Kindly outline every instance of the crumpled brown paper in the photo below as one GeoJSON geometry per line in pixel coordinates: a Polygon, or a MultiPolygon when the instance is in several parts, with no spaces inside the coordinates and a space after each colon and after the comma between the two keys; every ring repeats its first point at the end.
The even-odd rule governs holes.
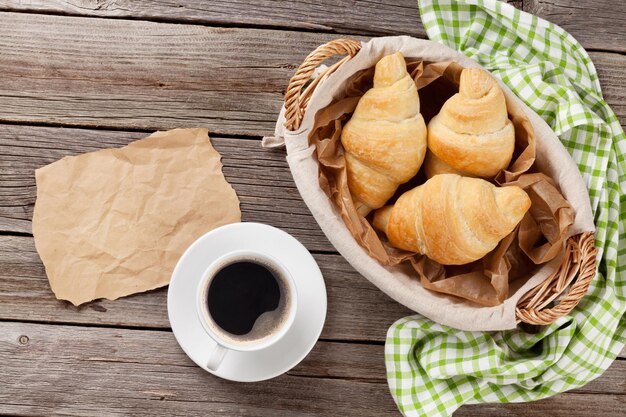
{"type": "MultiPolygon", "coordinates": [[[[531,208],[518,227],[490,253],[480,260],[464,266],[443,266],[424,256],[394,248],[371,227],[370,216],[364,218],[356,212],[348,189],[343,148],[340,141],[341,129],[356,106],[360,97],[372,86],[373,72],[372,68],[355,74],[347,84],[343,95],[317,114],[308,140],[315,145],[320,168],[319,175],[320,186],[337,206],[346,225],[355,239],[375,259],[384,265],[392,266],[407,261],[411,263],[425,288],[465,299],[486,306],[500,305],[509,295],[509,283],[519,279],[527,278],[537,269],[537,265],[550,261],[563,253],[568,230],[574,219],[573,209],[547,175],[533,171],[535,156],[535,139],[532,125],[523,112],[515,103],[507,99],[509,116],[515,126],[516,144],[511,164],[492,180],[501,185],[518,185],[526,190],[532,201],[531,208]]],[[[408,69],[418,88],[421,102],[421,111],[426,123],[437,114],[446,100],[457,92],[462,67],[454,62],[433,63],[408,60],[408,69]]],[[[406,191],[424,182],[425,178],[421,170],[416,177],[401,186],[389,203],[406,191]]]]}
{"type": "Polygon", "coordinates": [[[69,301],[76,305],[99,298],[113,299],[167,285],[175,265],[186,248],[201,235],[218,226],[241,221],[239,201],[233,189],[226,181],[221,171],[220,154],[211,146],[207,129],[197,128],[159,132],[121,148],[103,150],[65,158],[36,170],[37,196],[33,217],[33,232],[37,250],[45,266],[51,287],[57,298],[69,301]]]}

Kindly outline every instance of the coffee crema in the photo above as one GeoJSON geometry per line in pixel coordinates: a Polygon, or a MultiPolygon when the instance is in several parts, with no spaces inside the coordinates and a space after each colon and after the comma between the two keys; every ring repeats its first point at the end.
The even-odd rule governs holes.
{"type": "Polygon", "coordinates": [[[269,263],[260,259],[247,258],[232,259],[223,265],[217,268],[206,292],[206,306],[215,332],[222,337],[235,343],[254,342],[270,336],[280,329],[287,319],[291,305],[290,294],[286,278],[269,263]]]}

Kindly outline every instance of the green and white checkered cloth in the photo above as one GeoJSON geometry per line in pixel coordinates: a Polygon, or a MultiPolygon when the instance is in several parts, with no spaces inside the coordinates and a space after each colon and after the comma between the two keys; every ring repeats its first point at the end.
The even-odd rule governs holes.
{"type": "Polygon", "coordinates": [[[581,386],[603,374],[626,343],[626,137],[616,116],[603,99],[597,73],[587,53],[575,39],[558,26],[494,0],[422,0],[420,4],[422,21],[430,39],[461,51],[490,70],[505,83],[552,127],[579,166],[588,187],[597,228],[598,272],[587,295],[571,314],[544,328],[536,335],[519,329],[500,332],[474,332],[460,331],[437,324],[419,315],[404,318],[396,322],[388,331],[385,352],[389,388],[400,410],[407,416],[448,416],[464,403],[533,401],[581,386]]]}

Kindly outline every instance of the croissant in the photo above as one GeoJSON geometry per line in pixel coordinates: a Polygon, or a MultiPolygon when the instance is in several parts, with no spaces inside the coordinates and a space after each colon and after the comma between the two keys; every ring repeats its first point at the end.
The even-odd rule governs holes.
{"type": "Polygon", "coordinates": [[[531,205],[530,197],[518,186],[497,187],[482,179],[464,177],[454,174],[442,174],[429,179],[423,184],[403,194],[393,206],[388,206],[376,211],[374,219],[374,227],[384,232],[393,246],[422,254],[444,265],[462,265],[479,259],[494,249],[500,241],[514,229],[531,205]]]}
{"type": "Polygon", "coordinates": [[[464,68],[461,74],[459,92],[445,102],[438,115],[432,118],[428,125],[428,148],[437,158],[454,169],[446,172],[460,171],[477,177],[490,178],[509,165],[514,150],[515,136],[514,126],[508,117],[506,102],[503,92],[494,78],[484,70],[476,68],[464,68]]]}
{"type": "Polygon", "coordinates": [[[351,118],[344,127],[341,136],[341,141],[345,151],[348,186],[355,206],[360,214],[365,216],[372,210],[382,207],[394,193],[399,185],[407,181],[416,175],[423,161],[426,150],[426,126],[420,111],[420,102],[415,82],[408,73],[403,55],[398,52],[383,58],[376,64],[373,87],[361,97],[351,118]]]}
{"type": "Polygon", "coordinates": [[[456,174],[464,176],[473,176],[458,170],[447,164],[440,159],[434,154],[430,151],[427,151],[423,165],[424,171],[427,178],[431,178],[436,175],[448,173],[456,174]]]}

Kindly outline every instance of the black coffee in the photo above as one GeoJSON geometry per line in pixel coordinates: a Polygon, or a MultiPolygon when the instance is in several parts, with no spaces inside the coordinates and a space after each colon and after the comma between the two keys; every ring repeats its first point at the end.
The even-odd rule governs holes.
{"type": "Polygon", "coordinates": [[[270,334],[280,326],[285,315],[286,307],[285,302],[286,294],[285,285],[282,277],[268,266],[252,260],[238,260],[224,266],[217,272],[212,280],[208,289],[207,302],[208,311],[215,324],[224,331],[234,335],[236,340],[255,340],[270,334]]]}

